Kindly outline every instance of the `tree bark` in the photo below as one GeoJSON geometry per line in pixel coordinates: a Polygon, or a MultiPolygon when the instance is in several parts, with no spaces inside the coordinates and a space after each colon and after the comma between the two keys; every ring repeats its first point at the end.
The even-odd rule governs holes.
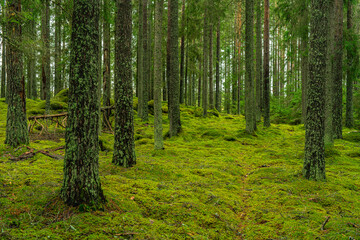
{"type": "Polygon", "coordinates": [[[270,86],[269,67],[269,52],[270,54],[269,47],[269,0],[265,0],[264,7],[264,127],[269,127],[270,125],[270,86]]]}
{"type": "Polygon", "coordinates": [[[348,0],[347,5],[347,26],[349,39],[348,40],[349,45],[347,48],[347,70],[346,93],[346,113],[345,126],[348,128],[352,128],[354,124],[353,111],[353,84],[356,79],[357,62],[356,58],[357,52],[356,43],[354,37],[353,25],[352,8],[352,1],[348,0]]]}
{"type": "Polygon", "coordinates": [[[311,22],[310,35],[309,68],[308,94],[306,128],[305,147],[305,156],[303,170],[303,174],[306,179],[310,179],[318,181],[325,180],[325,166],[324,133],[325,107],[325,91],[326,69],[326,56],[327,42],[328,20],[328,0],[311,0],[311,22]]]}
{"type": "Polygon", "coordinates": [[[170,123],[170,128],[169,132],[170,138],[179,134],[181,130],[180,113],[179,96],[180,92],[179,71],[179,63],[178,56],[179,58],[178,39],[179,34],[178,19],[178,0],[169,0],[168,7],[169,14],[168,25],[168,57],[169,62],[168,70],[169,68],[168,77],[169,77],[168,82],[169,84],[168,89],[169,93],[168,100],[168,112],[170,123]]]}
{"type": "Polygon", "coordinates": [[[213,27],[211,24],[209,31],[209,109],[214,109],[214,97],[213,78],[213,27]]]}
{"type": "Polygon", "coordinates": [[[98,0],[75,0],[73,8],[70,65],[69,94],[68,118],[67,122],[64,167],[64,174],[63,185],[61,191],[61,196],[67,205],[76,206],[82,204],[91,205],[96,207],[102,204],[105,200],[100,181],[98,161],[99,145],[98,137],[99,133],[99,103],[98,99],[99,73],[99,38],[100,34],[99,29],[99,24],[100,6],[98,0]]]}
{"type": "Polygon", "coordinates": [[[47,113],[50,109],[50,1],[48,0],[42,0],[43,2],[42,22],[41,25],[41,32],[43,44],[43,48],[41,68],[42,72],[41,77],[41,86],[42,100],[46,100],[46,109],[47,113]]]}
{"type": "Polygon", "coordinates": [[[181,33],[180,52],[180,104],[183,104],[184,102],[184,68],[185,50],[185,0],[182,0],[182,8],[181,13],[182,11],[181,20],[181,33]]]}
{"type": "Polygon", "coordinates": [[[63,89],[63,83],[61,73],[62,73],[60,63],[61,65],[61,23],[60,10],[61,0],[56,0],[55,3],[55,90],[54,95],[55,95],[63,89]]]}
{"type": "Polygon", "coordinates": [[[262,87],[263,86],[262,79],[262,53],[261,32],[261,15],[262,17],[261,10],[261,0],[256,0],[256,111],[256,120],[259,121],[261,120],[261,108],[262,104],[261,102],[264,91],[262,87]]]}
{"type": "Polygon", "coordinates": [[[335,0],[335,17],[336,15],[335,22],[335,44],[333,65],[334,67],[334,79],[333,88],[334,86],[333,98],[334,102],[333,107],[333,135],[335,139],[342,139],[342,95],[343,97],[342,91],[343,57],[343,0],[335,0]]]}
{"type": "Polygon", "coordinates": [[[221,112],[221,108],[220,97],[221,99],[220,92],[220,46],[220,18],[218,19],[216,37],[217,37],[216,50],[216,89],[215,98],[216,100],[215,107],[217,110],[217,111],[221,112]]]}
{"type": "Polygon", "coordinates": [[[23,66],[22,53],[20,47],[22,39],[21,18],[21,0],[7,0],[7,20],[6,24],[7,28],[6,31],[8,38],[6,49],[7,77],[8,90],[7,97],[8,108],[7,109],[6,136],[5,143],[15,148],[22,144],[28,144],[29,140],[27,126],[26,109],[25,86],[23,72],[23,66]]]}
{"type": "Polygon", "coordinates": [[[164,149],[163,138],[162,113],[161,89],[162,83],[162,24],[163,10],[163,6],[164,0],[156,0],[155,5],[155,25],[154,60],[154,149],[157,150],[164,149]]]}
{"type": "Polygon", "coordinates": [[[130,167],[136,164],[135,146],[134,139],[133,101],[132,74],[132,53],[131,49],[132,35],[132,11],[131,0],[116,0],[116,7],[115,32],[115,89],[115,136],[113,160],[111,161],[116,165],[126,167],[130,167]]]}
{"type": "MultiPolygon", "coordinates": [[[[104,0],[103,9],[104,9],[103,14],[104,12],[103,23],[103,106],[109,106],[111,105],[110,101],[111,97],[111,77],[110,73],[111,73],[110,69],[111,65],[110,58],[111,60],[111,54],[110,47],[111,49],[110,40],[110,22],[111,18],[110,7],[110,1],[108,0],[104,0]]],[[[106,127],[106,124],[110,117],[111,111],[109,110],[105,110],[104,113],[102,122],[104,127],[106,127]]]]}
{"type": "Polygon", "coordinates": [[[246,68],[245,91],[245,109],[246,127],[246,131],[252,135],[256,130],[256,112],[254,88],[254,66],[253,55],[254,43],[253,39],[254,35],[254,0],[246,0],[245,15],[246,15],[245,44],[245,56],[246,68]]]}
{"type": "Polygon", "coordinates": [[[207,0],[206,0],[204,4],[205,4],[204,23],[204,33],[203,54],[203,79],[202,94],[202,98],[203,116],[207,116],[208,104],[208,81],[209,55],[209,25],[208,21],[209,15],[208,17],[209,12],[208,5],[209,4],[207,0]]]}

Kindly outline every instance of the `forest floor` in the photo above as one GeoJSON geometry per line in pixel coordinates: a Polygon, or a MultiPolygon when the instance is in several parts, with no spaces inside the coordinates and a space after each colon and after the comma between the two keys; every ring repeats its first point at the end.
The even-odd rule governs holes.
{"type": "MultiPolygon", "coordinates": [[[[245,120],[243,116],[222,115],[205,118],[197,117],[195,108],[181,107],[183,132],[177,137],[165,140],[165,151],[153,151],[153,118],[147,123],[142,123],[135,115],[135,130],[137,165],[129,170],[111,165],[113,136],[104,132],[100,138],[103,144],[99,162],[102,186],[108,202],[102,210],[92,211],[83,207],[73,208],[65,206],[58,197],[63,177],[63,160],[57,160],[42,154],[23,160],[11,160],[11,156],[16,157],[30,151],[25,146],[17,149],[12,149],[5,145],[6,105],[0,98],[0,239],[360,239],[360,132],[353,129],[344,129],[344,140],[336,140],[334,147],[326,151],[327,182],[306,181],[302,176],[304,140],[304,126],[279,124],[266,129],[259,125],[256,135],[248,135],[245,131],[245,120]]],[[[47,150],[55,156],[64,155],[64,131],[60,130],[55,134],[39,137],[36,129],[29,147],[38,150],[47,150]]],[[[36,102],[29,100],[28,112],[33,113],[36,102]]],[[[164,113],[164,133],[168,130],[169,122],[164,113]]]]}

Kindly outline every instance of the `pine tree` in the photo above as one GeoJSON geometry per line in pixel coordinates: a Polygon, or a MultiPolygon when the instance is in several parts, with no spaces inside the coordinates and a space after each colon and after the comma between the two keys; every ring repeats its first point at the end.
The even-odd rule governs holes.
{"type": "Polygon", "coordinates": [[[246,71],[245,78],[246,76],[245,83],[245,107],[246,127],[246,131],[252,134],[256,129],[256,120],[255,116],[256,110],[255,106],[256,102],[255,103],[254,84],[254,65],[253,67],[254,62],[253,60],[254,38],[253,40],[254,35],[253,31],[254,27],[254,0],[246,0],[246,7],[245,13],[246,17],[245,40],[245,51],[246,71]]]}
{"type": "Polygon", "coordinates": [[[270,127],[270,89],[269,62],[270,56],[269,58],[270,53],[269,44],[269,0],[265,0],[264,9],[265,9],[264,20],[264,126],[266,127],[270,127]]]}
{"type": "Polygon", "coordinates": [[[216,81],[215,100],[215,107],[220,113],[221,109],[221,105],[220,86],[220,47],[221,49],[220,42],[220,19],[219,17],[217,25],[216,38],[216,81]]]}
{"type": "Polygon", "coordinates": [[[208,5],[208,1],[205,1],[205,5],[204,24],[204,33],[203,54],[203,75],[202,94],[202,98],[203,116],[207,116],[208,100],[208,82],[209,54],[209,25],[208,21],[209,15],[208,17],[209,12],[208,5]]]}
{"type": "Polygon", "coordinates": [[[305,152],[305,156],[303,170],[303,174],[305,178],[315,180],[325,180],[325,166],[324,133],[325,107],[325,91],[326,69],[326,55],[327,43],[328,19],[328,0],[312,0],[311,3],[310,41],[309,60],[309,70],[308,93],[307,108],[306,129],[305,152]]]}
{"type": "Polygon", "coordinates": [[[262,96],[264,93],[263,89],[262,76],[262,56],[261,29],[261,15],[262,17],[261,10],[261,0],[256,0],[256,120],[259,121],[261,120],[262,96]]]}
{"type": "Polygon", "coordinates": [[[125,167],[130,167],[136,164],[134,136],[133,109],[132,111],[133,103],[132,74],[131,64],[132,64],[131,56],[132,24],[132,11],[131,0],[117,0],[116,5],[115,40],[116,38],[115,45],[115,136],[113,160],[113,164],[125,167]]]}
{"type": "Polygon", "coordinates": [[[169,133],[170,137],[178,135],[181,130],[180,113],[179,97],[180,91],[179,72],[178,39],[179,34],[178,21],[178,0],[169,0],[168,7],[168,17],[169,15],[168,24],[168,58],[169,62],[168,71],[168,92],[169,90],[168,99],[168,106],[169,112],[168,112],[170,123],[170,128],[169,133]]]}
{"type": "Polygon", "coordinates": [[[26,108],[25,86],[23,74],[23,68],[22,53],[20,49],[22,39],[21,18],[21,0],[7,0],[7,14],[8,18],[6,23],[7,27],[6,31],[8,36],[6,56],[7,70],[7,80],[8,88],[7,99],[8,107],[7,112],[6,135],[5,143],[13,147],[17,147],[22,144],[28,144],[29,140],[27,127],[26,108]]]}
{"type": "Polygon", "coordinates": [[[162,70],[162,26],[163,4],[163,0],[156,0],[155,7],[155,25],[154,60],[154,148],[157,150],[164,148],[163,140],[163,136],[162,117],[162,107],[161,94],[162,76],[161,78],[162,70]]]}
{"type": "MultiPolygon", "coordinates": [[[[2,51],[2,58],[1,75],[1,89],[0,96],[1,98],[5,98],[6,94],[6,67],[5,69],[6,63],[6,46],[5,39],[3,36],[2,41],[2,47],[1,45],[2,51]]],[[[3,34],[7,33],[6,32],[5,30],[6,26],[4,23],[1,26],[3,34]]],[[[5,16],[5,11],[2,11],[2,18],[6,17],[5,16]]]]}
{"type": "Polygon", "coordinates": [[[99,34],[99,24],[100,6],[98,0],[74,0],[72,23],[70,63],[69,94],[68,116],[65,141],[66,139],[64,166],[64,174],[63,185],[61,191],[61,196],[65,203],[72,206],[77,206],[81,204],[93,205],[97,206],[106,201],[101,188],[98,163],[99,145],[98,137],[99,133],[99,103],[98,99],[99,75],[99,34]]]}
{"type": "Polygon", "coordinates": [[[63,89],[63,82],[61,72],[61,22],[60,10],[61,8],[61,0],[56,0],[55,3],[55,82],[55,91],[54,93],[55,95],[63,89]]]}
{"type": "Polygon", "coordinates": [[[50,108],[50,1],[48,0],[42,0],[43,6],[41,24],[41,35],[43,43],[43,47],[41,67],[42,72],[41,75],[41,98],[42,100],[46,100],[46,111],[48,112],[50,108]]]}
{"type": "MultiPolygon", "coordinates": [[[[108,0],[104,0],[103,5],[104,12],[103,27],[103,62],[103,106],[110,106],[111,92],[111,81],[110,68],[111,64],[110,60],[111,56],[110,47],[110,17],[111,19],[110,12],[110,1],[108,0]]],[[[106,127],[110,121],[110,116],[111,110],[105,110],[103,116],[103,120],[102,122],[104,127],[106,127]]]]}

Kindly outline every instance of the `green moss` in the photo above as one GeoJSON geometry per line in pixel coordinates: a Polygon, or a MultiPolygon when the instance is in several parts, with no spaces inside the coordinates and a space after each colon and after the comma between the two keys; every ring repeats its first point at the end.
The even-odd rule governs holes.
{"type": "Polygon", "coordinates": [[[67,104],[68,103],[69,93],[69,89],[65,89],[61,90],[58,94],[55,95],[53,99],[59,102],[62,102],[67,104]]]}

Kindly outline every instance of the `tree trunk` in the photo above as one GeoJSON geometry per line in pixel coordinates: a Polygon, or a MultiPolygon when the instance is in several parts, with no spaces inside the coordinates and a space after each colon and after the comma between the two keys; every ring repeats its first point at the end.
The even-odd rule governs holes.
{"type": "Polygon", "coordinates": [[[209,58],[209,25],[208,21],[209,15],[208,17],[209,12],[208,5],[209,4],[207,0],[205,0],[204,26],[204,33],[203,54],[203,83],[202,94],[202,98],[203,116],[207,116],[208,100],[208,78],[209,58]]]}
{"type": "Polygon", "coordinates": [[[303,174],[305,178],[319,181],[320,180],[325,180],[325,168],[324,131],[325,109],[325,92],[326,70],[326,56],[327,42],[328,20],[328,0],[311,0],[311,7],[312,11],[311,18],[309,64],[308,98],[307,107],[306,131],[305,146],[305,156],[303,170],[303,174]]]}
{"type": "Polygon", "coordinates": [[[116,3],[115,36],[115,96],[115,135],[113,160],[111,161],[116,165],[126,167],[130,167],[136,164],[134,136],[133,104],[132,72],[132,53],[131,49],[132,35],[132,11],[131,0],[117,0],[116,3]]]}
{"type": "Polygon", "coordinates": [[[253,55],[254,43],[253,39],[254,35],[254,0],[246,0],[246,6],[245,10],[246,18],[245,41],[245,56],[246,68],[245,91],[245,109],[246,127],[246,131],[252,135],[256,129],[256,120],[255,116],[256,112],[254,88],[254,66],[253,55]]]}
{"type": "Polygon", "coordinates": [[[184,68],[185,50],[185,0],[182,0],[182,8],[181,13],[182,11],[181,22],[181,33],[180,52],[180,104],[183,104],[184,102],[184,68]]]}
{"type": "Polygon", "coordinates": [[[155,150],[164,149],[163,138],[162,113],[161,89],[162,83],[162,76],[161,78],[162,70],[162,28],[163,6],[163,0],[157,0],[155,4],[155,25],[154,60],[154,146],[155,150]]]}
{"type": "MultiPolygon", "coordinates": [[[[111,97],[111,81],[110,68],[111,64],[110,61],[111,57],[110,44],[110,23],[111,19],[110,6],[110,1],[108,0],[104,0],[103,7],[104,11],[103,24],[103,106],[109,106],[111,105],[110,101],[111,97]]],[[[106,127],[108,122],[110,118],[111,110],[105,110],[103,114],[103,122],[102,120],[103,127],[106,127]]]]}
{"type": "Polygon", "coordinates": [[[46,111],[47,113],[50,109],[50,38],[50,1],[48,0],[43,0],[43,7],[41,29],[42,40],[44,45],[43,48],[42,62],[41,66],[42,72],[41,80],[42,86],[41,90],[42,92],[42,100],[46,100],[46,111]]]}
{"type": "MultiPolygon", "coordinates": [[[[5,38],[2,38],[2,58],[1,75],[1,91],[0,96],[1,98],[5,98],[6,94],[6,60],[6,45],[5,38]]],[[[4,33],[5,28],[4,26],[6,25],[2,25],[2,29],[4,33]]]]}
{"type": "Polygon", "coordinates": [[[302,35],[301,42],[301,53],[302,51],[301,58],[301,76],[302,82],[301,80],[302,88],[302,122],[305,123],[306,119],[306,102],[308,74],[308,39],[308,31],[309,33],[308,26],[308,7],[306,3],[305,2],[304,7],[305,7],[304,14],[302,17],[303,26],[305,27],[305,31],[302,35]]]}
{"type": "Polygon", "coordinates": [[[169,132],[170,138],[177,135],[181,132],[180,111],[179,99],[180,87],[179,77],[178,42],[179,31],[178,24],[178,0],[169,0],[168,7],[169,14],[168,25],[168,53],[169,65],[168,67],[169,71],[168,75],[169,77],[168,82],[169,84],[168,89],[169,93],[168,100],[168,112],[170,124],[170,128],[169,132]]]}
{"type": "Polygon", "coordinates": [[[198,107],[201,107],[201,91],[202,93],[201,89],[202,83],[201,85],[202,79],[202,68],[201,59],[199,62],[199,73],[200,73],[198,77],[198,107]]]}
{"type": "Polygon", "coordinates": [[[261,105],[262,96],[264,93],[262,86],[262,53],[261,32],[261,15],[262,17],[261,10],[261,0],[256,0],[256,110],[255,108],[256,114],[256,120],[259,121],[261,120],[261,105]]]}
{"type": "Polygon", "coordinates": [[[265,0],[264,7],[264,127],[269,127],[270,125],[270,86],[269,67],[269,52],[270,54],[269,47],[269,0],[265,0]]]}
{"type": "Polygon", "coordinates": [[[102,204],[105,200],[101,187],[98,162],[99,144],[98,138],[99,130],[99,103],[98,98],[99,70],[99,22],[100,8],[99,1],[95,0],[75,0],[73,10],[71,42],[69,93],[68,120],[67,120],[64,168],[64,176],[63,185],[61,191],[61,196],[65,203],[71,206],[76,206],[83,204],[98,206],[102,204]]]}
{"type": "Polygon", "coordinates": [[[26,109],[25,86],[23,72],[23,68],[22,53],[20,47],[22,39],[21,18],[21,0],[7,0],[7,23],[6,21],[7,28],[6,30],[8,38],[6,49],[7,77],[7,83],[8,87],[7,98],[8,107],[7,111],[6,134],[5,144],[7,144],[15,148],[22,144],[28,144],[29,140],[27,126],[26,109]]]}
{"type": "Polygon", "coordinates": [[[353,111],[353,84],[356,79],[357,62],[356,58],[357,52],[356,43],[354,37],[352,13],[352,2],[348,0],[347,5],[347,26],[349,39],[348,40],[348,44],[351,45],[347,47],[347,71],[346,94],[346,112],[345,127],[352,128],[354,124],[353,111]]]}
{"type": "Polygon", "coordinates": [[[61,0],[56,0],[55,3],[55,90],[54,95],[55,95],[63,89],[63,83],[61,73],[61,65],[60,67],[61,61],[61,19],[60,14],[61,14],[60,10],[61,0]]]}
{"type": "Polygon", "coordinates": [[[333,99],[333,133],[335,139],[342,139],[342,91],[343,57],[343,0],[335,0],[335,29],[334,58],[333,62],[334,70],[334,81],[333,88],[334,86],[333,99]]]}
{"type": "Polygon", "coordinates": [[[221,112],[221,108],[220,97],[221,99],[220,92],[220,17],[218,20],[217,26],[217,30],[216,34],[217,38],[216,53],[216,95],[215,99],[216,99],[215,107],[217,110],[217,111],[221,112]]]}
{"type": "Polygon", "coordinates": [[[209,109],[214,109],[214,98],[213,79],[213,27],[211,24],[209,31],[209,109]]]}

